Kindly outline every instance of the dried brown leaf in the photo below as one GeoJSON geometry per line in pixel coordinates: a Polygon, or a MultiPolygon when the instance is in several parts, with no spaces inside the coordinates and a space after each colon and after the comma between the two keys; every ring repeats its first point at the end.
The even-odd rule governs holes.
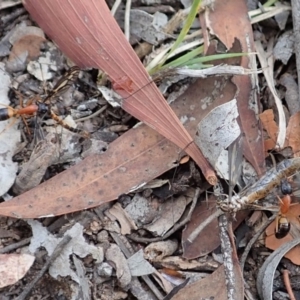
{"type": "MultiPolygon", "coordinates": [[[[247,7],[245,1],[241,0],[238,1],[234,0],[227,1],[217,0],[214,4],[214,10],[208,9],[201,15],[200,20],[203,28],[209,28],[210,33],[216,35],[225,45],[229,50],[235,43],[235,39],[239,40],[241,44],[241,51],[234,52],[254,52],[254,48],[252,27],[249,19],[247,7]]],[[[232,80],[237,87],[237,92],[236,96],[240,118],[241,131],[245,134],[243,149],[243,153],[247,159],[253,166],[256,170],[258,174],[263,174],[265,170],[264,165],[264,147],[259,128],[259,122],[257,118],[256,111],[258,104],[253,102],[255,91],[254,81],[248,76],[235,75],[232,80]]],[[[245,68],[251,68],[250,60],[248,56],[242,56],[240,65],[245,68]]],[[[206,40],[208,44],[208,33],[206,40]]]]}
{"type": "Polygon", "coordinates": [[[285,147],[289,146],[293,149],[294,157],[299,157],[300,155],[300,134],[299,136],[300,128],[300,112],[297,112],[297,113],[291,116],[287,127],[286,143],[285,147]]]}
{"type": "Polygon", "coordinates": [[[0,288],[10,285],[14,284],[15,283],[25,276],[28,271],[32,265],[35,259],[35,257],[31,255],[27,254],[4,254],[0,255],[0,272],[1,276],[0,283],[0,288]]]}
{"type": "Polygon", "coordinates": [[[41,43],[45,41],[45,38],[39,36],[31,35],[26,35],[18,40],[18,41],[14,43],[9,59],[10,62],[16,59],[20,59],[19,56],[23,57],[22,56],[25,51],[26,52],[28,61],[36,59],[40,54],[40,51],[41,43]]]}
{"type": "Polygon", "coordinates": [[[224,268],[225,267],[221,266],[213,273],[204,278],[193,283],[188,285],[179,291],[172,299],[177,300],[183,300],[187,299],[187,294],[189,300],[210,299],[214,299],[223,300],[227,299],[227,295],[225,281],[224,272],[224,268]]]}
{"type": "MultiPolygon", "coordinates": [[[[188,240],[191,233],[211,215],[215,212],[216,208],[216,201],[213,201],[211,196],[208,203],[204,201],[201,202],[199,201],[192,215],[191,221],[189,222],[182,235],[182,243],[184,252],[183,257],[187,259],[192,259],[206,255],[210,253],[216,249],[220,244],[220,239],[218,226],[218,222],[217,218],[210,223],[206,226],[192,243],[188,240]]],[[[242,221],[244,220],[248,213],[245,211],[241,211],[236,215],[236,220],[233,224],[234,228],[237,228],[242,221]]]]}
{"type": "Polygon", "coordinates": [[[267,151],[270,150],[274,149],[276,145],[277,136],[278,132],[278,127],[275,121],[274,120],[274,114],[272,109],[265,110],[265,111],[259,115],[260,120],[264,129],[265,129],[268,134],[269,138],[265,140],[265,149],[267,155],[267,151]]]}

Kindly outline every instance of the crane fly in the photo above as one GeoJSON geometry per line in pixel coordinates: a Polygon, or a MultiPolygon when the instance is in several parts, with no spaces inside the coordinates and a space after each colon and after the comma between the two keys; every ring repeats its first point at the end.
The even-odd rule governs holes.
{"type": "Polygon", "coordinates": [[[25,107],[18,109],[13,108],[9,106],[0,109],[0,121],[4,121],[14,117],[16,118],[18,117],[35,115],[41,117],[47,114],[59,124],[63,127],[72,132],[80,134],[84,136],[88,136],[88,133],[78,129],[70,126],[54,113],[51,107],[51,100],[56,97],[68,90],[73,83],[77,80],[80,70],[76,65],[67,71],[58,81],[54,87],[47,95],[43,100],[35,101],[36,102],[25,107]]]}

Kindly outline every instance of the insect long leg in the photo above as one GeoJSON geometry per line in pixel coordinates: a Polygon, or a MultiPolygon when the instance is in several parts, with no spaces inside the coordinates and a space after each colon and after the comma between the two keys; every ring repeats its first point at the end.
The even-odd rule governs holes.
{"type": "Polygon", "coordinates": [[[34,131],[33,142],[32,140],[33,145],[37,145],[39,141],[44,140],[45,137],[42,129],[38,119],[38,118],[37,114],[34,118],[34,131]]]}
{"type": "Polygon", "coordinates": [[[91,135],[87,132],[70,126],[63,120],[59,117],[51,110],[50,111],[50,115],[53,120],[54,120],[63,127],[72,132],[79,134],[84,137],[87,138],[91,135]]]}
{"type": "Polygon", "coordinates": [[[46,98],[44,100],[45,103],[47,103],[54,97],[58,96],[68,90],[71,86],[77,79],[80,71],[80,68],[76,66],[73,66],[61,77],[53,88],[48,94],[46,98]]]}

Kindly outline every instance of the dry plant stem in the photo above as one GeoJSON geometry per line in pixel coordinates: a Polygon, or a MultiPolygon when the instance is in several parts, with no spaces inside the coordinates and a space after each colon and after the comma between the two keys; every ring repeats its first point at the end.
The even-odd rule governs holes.
{"type": "Polygon", "coordinates": [[[124,26],[125,36],[128,42],[130,38],[130,14],[131,4],[131,0],[128,0],[126,1],[125,16],[124,26]]]}
{"type": "Polygon", "coordinates": [[[28,237],[30,238],[26,238],[20,241],[9,245],[0,249],[0,254],[2,254],[10,252],[26,245],[29,244],[32,238],[33,237],[28,237]]]}
{"type": "Polygon", "coordinates": [[[232,300],[236,299],[236,295],[240,293],[237,293],[235,288],[236,284],[236,277],[234,272],[233,271],[234,267],[234,263],[232,259],[233,251],[232,246],[229,235],[228,228],[229,224],[227,216],[224,214],[219,217],[219,225],[220,235],[222,254],[223,254],[224,268],[226,282],[227,290],[227,299],[232,299],[232,300]]]}
{"type": "MultiPolygon", "coordinates": [[[[299,0],[292,0],[291,2],[292,10],[293,22],[294,42],[294,49],[296,56],[297,73],[297,77],[299,80],[300,76],[300,4],[299,0]]],[[[300,85],[298,82],[299,95],[300,97],[300,85]]]]}
{"type": "Polygon", "coordinates": [[[260,15],[254,16],[258,13],[261,13],[262,11],[260,8],[255,10],[250,11],[248,14],[251,19],[251,24],[254,24],[273,17],[274,16],[284,11],[291,10],[291,7],[288,5],[284,5],[286,6],[276,7],[270,7],[264,8],[264,12],[260,15]]]}
{"type": "Polygon", "coordinates": [[[204,176],[210,185],[216,185],[217,181],[217,178],[214,171],[204,156],[201,151],[195,143],[194,141],[188,145],[185,150],[187,153],[194,154],[192,155],[191,155],[194,159],[196,163],[200,168],[203,173],[204,176]],[[190,149],[190,151],[186,151],[188,149],[190,149]]]}
{"type": "Polygon", "coordinates": [[[75,120],[76,123],[79,122],[85,121],[93,118],[97,116],[103,112],[107,109],[108,105],[104,105],[104,106],[94,113],[88,116],[80,118],[75,120]]]}
{"type": "Polygon", "coordinates": [[[257,297],[256,297],[252,294],[250,289],[249,284],[247,284],[246,280],[245,282],[245,293],[244,291],[245,295],[245,299],[250,300],[257,300],[257,297]]]}
{"type": "Polygon", "coordinates": [[[114,16],[118,8],[122,2],[122,0],[116,0],[114,3],[114,4],[111,10],[111,14],[114,16]]]}
{"type": "Polygon", "coordinates": [[[45,264],[38,274],[35,278],[35,279],[30,282],[24,289],[22,293],[15,299],[17,300],[25,300],[27,296],[31,291],[36,284],[42,277],[49,267],[52,262],[57,258],[65,246],[70,242],[72,238],[70,236],[66,235],[59,243],[56,247],[52,254],[47,260],[45,264]]]}
{"type": "Polygon", "coordinates": [[[135,234],[129,235],[127,236],[132,240],[137,242],[146,243],[155,242],[167,239],[168,238],[179,229],[189,222],[191,218],[193,212],[197,203],[197,200],[201,192],[199,188],[196,188],[194,197],[193,198],[192,203],[190,207],[189,211],[186,217],[186,218],[174,225],[175,226],[162,237],[152,238],[144,238],[140,237],[135,234]]]}
{"type": "Polygon", "coordinates": [[[243,272],[246,260],[249,253],[252,247],[259,237],[265,230],[275,219],[277,215],[277,213],[276,213],[266,222],[262,225],[256,233],[251,239],[248,243],[246,247],[240,260],[240,263],[242,272],[243,272]]]}
{"type": "Polygon", "coordinates": [[[172,6],[168,5],[157,5],[159,6],[145,7],[147,6],[139,7],[139,9],[147,13],[152,14],[156,13],[158,11],[162,13],[168,14],[170,15],[175,13],[175,9],[172,6]]]}
{"type": "Polygon", "coordinates": [[[232,196],[231,198],[227,197],[220,205],[225,211],[230,211],[235,212],[242,209],[246,208],[250,204],[267,196],[275,187],[279,186],[282,179],[289,177],[294,174],[300,169],[300,158],[297,157],[292,159],[286,159],[279,163],[276,168],[273,168],[266,172],[261,178],[248,188],[246,194],[244,195],[241,194],[232,196]]]}
{"type": "Polygon", "coordinates": [[[270,54],[273,48],[273,43],[275,42],[271,38],[266,53],[263,47],[261,41],[255,41],[255,46],[260,63],[269,89],[272,94],[273,95],[278,112],[279,122],[279,126],[277,140],[276,144],[279,149],[283,147],[286,136],[286,121],[283,109],[282,101],[280,99],[275,88],[273,66],[274,68],[273,56],[270,54]]]}
{"type": "Polygon", "coordinates": [[[283,275],[283,280],[287,291],[291,300],[296,300],[295,296],[291,287],[291,285],[289,277],[289,273],[291,273],[286,269],[282,271],[283,275]]]}

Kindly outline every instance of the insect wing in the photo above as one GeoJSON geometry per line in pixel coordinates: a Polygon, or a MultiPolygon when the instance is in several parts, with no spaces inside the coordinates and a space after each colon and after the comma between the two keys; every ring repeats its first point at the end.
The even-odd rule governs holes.
{"type": "Polygon", "coordinates": [[[80,71],[80,68],[76,66],[70,68],[58,81],[54,87],[48,94],[44,101],[45,102],[50,101],[50,99],[54,97],[58,97],[61,94],[67,91],[71,86],[77,79],[80,71]]]}
{"type": "Polygon", "coordinates": [[[41,120],[41,118],[38,118],[40,117],[36,115],[34,118],[34,135],[32,143],[33,145],[37,145],[42,139],[43,141],[45,137],[42,129],[40,124],[41,120]]]}

